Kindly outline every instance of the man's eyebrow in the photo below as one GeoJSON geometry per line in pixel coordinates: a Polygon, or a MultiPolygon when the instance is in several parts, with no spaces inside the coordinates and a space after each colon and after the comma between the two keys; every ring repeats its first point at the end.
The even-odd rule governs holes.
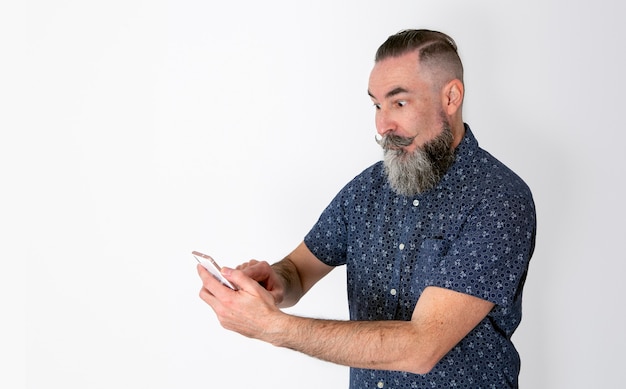
{"type": "MultiPolygon", "coordinates": [[[[407,93],[410,92],[406,89],[402,87],[397,87],[393,89],[385,94],[385,98],[387,99],[399,94],[403,93],[407,93]]],[[[372,93],[368,90],[368,94],[371,98],[375,98],[372,93]]]]}

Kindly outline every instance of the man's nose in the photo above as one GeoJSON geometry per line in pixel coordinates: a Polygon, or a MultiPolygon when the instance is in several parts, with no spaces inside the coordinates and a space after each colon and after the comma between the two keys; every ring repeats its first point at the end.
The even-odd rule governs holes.
{"type": "Polygon", "coordinates": [[[379,135],[383,136],[388,133],[394,131],[396,128],[396,123],[389,114],[382,109],[377,111],[376,118],[376,128],[379,135]]]}

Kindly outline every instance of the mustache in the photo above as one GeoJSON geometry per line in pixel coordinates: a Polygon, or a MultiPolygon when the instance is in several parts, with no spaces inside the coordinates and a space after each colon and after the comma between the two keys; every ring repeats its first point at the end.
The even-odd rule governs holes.
{"type": "Polygon", "coordinates": [[[411,137],[405,137],[397,135],[391,134],[387,134],[381,137],[375,137],[375,140],[384,150],[395,149],[411,145],[415,138],[415,136],[411,137]]]}

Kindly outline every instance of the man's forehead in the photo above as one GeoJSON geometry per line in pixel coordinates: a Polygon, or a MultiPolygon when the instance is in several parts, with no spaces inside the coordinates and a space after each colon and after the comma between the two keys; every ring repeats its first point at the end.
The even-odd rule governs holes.
{"type": "Polygon", "coordinates": [[[379,99],[392,97],[401,93],[410,93],[419,84],[423,84],[425,80],[420,75],[420,68],[416,53],[408,53],[398,57],[392,57],[384,59],[376,63],[370,74],[368,89],[368,93],[371,97],[379,99]]]}

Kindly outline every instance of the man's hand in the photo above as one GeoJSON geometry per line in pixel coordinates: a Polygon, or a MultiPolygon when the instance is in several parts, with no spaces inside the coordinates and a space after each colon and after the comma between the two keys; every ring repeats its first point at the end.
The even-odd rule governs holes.
{"type": "Polygon", "coordinates": [[[264,261],[251,260],[238,266],[237,265],[237,270],[241,270],[248,277],[256,281],[268,291],[274,298],[275,305],[278,305],[282,303],[284,299],[285,287],[282,280],[268,263],[264,261]]]}
{"type": "Polygon", "coordinates": [[[226,329],[237,332],[248,337],[260,339],[264,338],[274,327],[273,323],[283,314],[276,306],[274,298],[271,293],[266,290],[255,280],[249,277],[241,270],[235,270],[227,268],[222,268],[222,274],[240,289],[235,291],[223,285],[202,266],[198,264],[197,269],[203,285],[199,294],[201,299],[207,303],[214,311],[221,325],[226,329]]]}

